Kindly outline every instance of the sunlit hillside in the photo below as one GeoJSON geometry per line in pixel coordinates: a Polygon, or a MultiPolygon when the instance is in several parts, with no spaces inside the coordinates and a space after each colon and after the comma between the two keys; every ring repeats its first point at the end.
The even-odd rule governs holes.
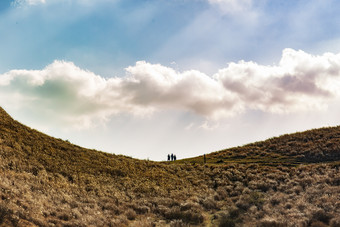
{"type": "MultiPolygon", "coordinates": [[[[305,163],[331,162],[340,160],[340,126],[336,127],[332,127],[316,129],[292,134],[284,135],[279,137],[271,138],[265,141],[249,144],[241,147],[237,147],[216,152],[206,155],[206,163],[241,163],[245,164],[250,163],[255,163],[269,165],[277,165],[294,166],[298,164],[305,163]]],[[[185,162],[200,163],[204,162],[204,156],[183,160],[185,162]]]]}
{"type": "Polygon", "coordinates": [[[12,119],[4,110],[0,108],[0,226],[334,226],[340,226],[340,127],[318,129],[274,138],[261,142],[208,154],[205,162],[203,156],[174,162],[156,162],[134,159],[82,148],[60,139],[56,139],[25,126],[12,119]]]}

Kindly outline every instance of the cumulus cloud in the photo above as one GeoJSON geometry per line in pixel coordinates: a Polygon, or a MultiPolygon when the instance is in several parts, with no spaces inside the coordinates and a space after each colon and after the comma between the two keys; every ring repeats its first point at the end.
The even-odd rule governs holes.
{"type": "Polygon", "coordinates": [[[130,100],[132,104],[140,107],[145,106],[152,107],[153,109],[168,108],[176,108],[190,110],[200,115],[217,117],[221,115],[227,115],[231,112],[236,110],[238,105],[235,99],[235,95],[224,88],[220,82],[198,71],[193,70],[180,73],[170,68],[157,64],[156,65],[141,61],[134,66],[126,68],[127,76],[122,84],[123,91],[132,96],[130,100]]]}
{"type": "Polygon", "coordinates": [[[12,70],[0,76],[0,87],[1,105],[16,105],[20,108],[33,107],[42,113],[49,114],[62,122],[82,127],[89,127],[94,124],[103,121],[116,114],[149,115],[156,111],[173,109],[191,112],[210,119],[219,119],[229,117],[250,110],[256,110],[274,113],[288,113],[326,108],[328,103],[333,99],[339,97],[340,77],[340,54],[327,53],[319,56],[314,56],[304,52],[290,49],[285,49],[278,65],[266,66],[251,62],[229,63],[227,67],[219,70],[212,78],[196,70],[179,72],[171,68],[142,61],[138,62],[133,66],[127,67],[125,77],[105,79],[89,71],[81,69],[70,62],[56,61],[41,70],[12,70]]]}
{"type": "Polygon", "coordinates": [[[72,123],[77,126],[84,127],[90,126],[94,121],[101,120],[110,114],[114,113],[116,108],[122,111],[124,107],[115,106],[119,99],[115,97],[116,92],[113,89],[109,91],[109,87],[117,81],[115,78],[108,81],[93,73],[76,67],[73,63],[60,61],[56,61],[42,70],[13,70],[0,76],[0,87],[2,96],[7,95],[7,99],[1,101],[8,103],[19,103],[23,109],[31,107],[35,108],[39,112],[51,115],[51,119],[56,118],[63,122],[72,123]],[[110,96],[114,100],[107,100],[110,96]]]}
{"type": "Polygon", "coordinates": [[[290,49],[285,49],[280,62],[278,66],[264,66],[251,62],[244,62],[232,63],[226,68],[219,71],[215,76],[217,80],[222,82],[225,88],[236,93],[245,107],[264,111],[275,112],[291,112],[303,110],[325,108],[327,104],[326,100],[330,98],[338,95],[339,82],[340,56],[328,53],[321,56],[313,56],[302,51],[297,51],[290,49]]]}

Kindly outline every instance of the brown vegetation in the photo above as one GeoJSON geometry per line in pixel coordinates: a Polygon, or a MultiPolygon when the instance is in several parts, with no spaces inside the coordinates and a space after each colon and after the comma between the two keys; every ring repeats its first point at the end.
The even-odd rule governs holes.
{"type": "MultiPolygon", "coordinates": [[[[276,165],[296,166],[297,164],[306,163],[331,162],[340,161],[340,126],[332,127],[316,129],[292,134],[289,134],[278,137],[271,138],[265,141],[249,144],[241,147],[237,147],[219,151],[206,155],[206,162],[219,164],[224,163],[240,163],[245,164],[252,163],[256,163],[275,166],[276,165]]],[[[203,156],[181,160],[181,162],[201,163],[205,162],[203,156]]]]}
{"type": "Polygon", "coordinates": [[[203,165],[201,157],[168,163],[159,163],[134,159],[82,148],[65,141],[53,138],[31,129],[15,121],[0,108],[0,226],[190,226],[340,226],[340,197],[339,149],[340,131],[339,127],[314,130],[280,137],[207,155],[207,164],[203,165]]]}

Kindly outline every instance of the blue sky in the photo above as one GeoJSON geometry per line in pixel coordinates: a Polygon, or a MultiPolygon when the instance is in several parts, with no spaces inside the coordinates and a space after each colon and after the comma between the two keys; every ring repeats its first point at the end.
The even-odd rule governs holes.
{"type": "Polygon", "coordinates": [[[339,99],[340,29],[339,0],[290,0],[286,1],[252,0],[94,0],[1,0],[0,5],[0,105],[17,119],[32,127],[83,146],[144,159],[163,160],[168,153],[176,153],[179,158],[189,157],[286,133],[307,129],[338,124],[339,99]]]}

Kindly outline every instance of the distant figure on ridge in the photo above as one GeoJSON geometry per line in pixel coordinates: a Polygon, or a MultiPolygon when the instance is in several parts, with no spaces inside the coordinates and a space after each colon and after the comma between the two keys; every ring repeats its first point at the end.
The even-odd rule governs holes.
{"type": "Polygon", "coordinates": [[[204,165],[206,162],[206,155],[204,153],[204,165]]]}
{"type": "Polygon", "coordinates": [[[174,155],[174,161],[176,161],[176,155],[174,155]]]}
{"type": "Polygon", "coordinates": [[[172,153],[171,155],[171,161],[175,160],[174,159],[174,155],[172,153]]]}
{"type": "Polygon", "coordinates": [[[167,159],[169,162],[170,160],[170,154],[168,154],[167,159]]]}

